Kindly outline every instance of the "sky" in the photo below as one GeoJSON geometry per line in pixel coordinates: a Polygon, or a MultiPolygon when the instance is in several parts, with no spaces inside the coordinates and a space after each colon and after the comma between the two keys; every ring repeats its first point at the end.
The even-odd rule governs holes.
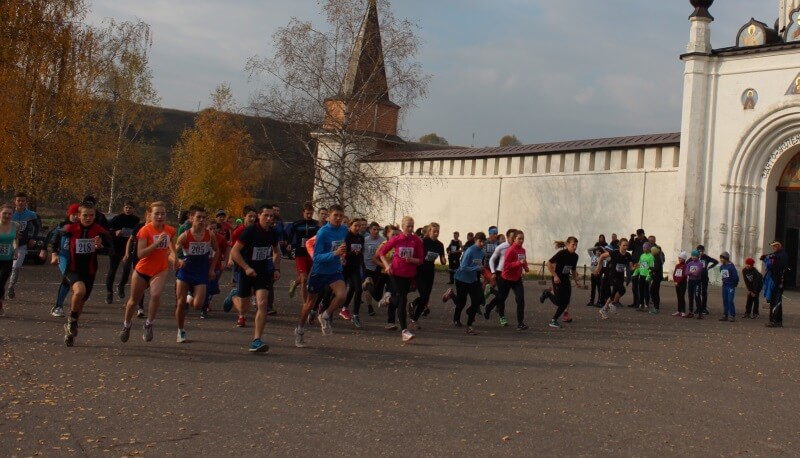
{"type": "MultiPolygon", "coordinates": [[[[679,56],[686,51],[692,8],[687,0],[393,0],[391,6],[396,18],[414,21],[422,44],[418,60],[431,79],[427,97],[406,113],[400,134],[405,140],[414,141],[433,131],[453,145],[496,146],[503,135],[513,134],[524,144],[679,131],[680,127],[683,69],[679,56]]],[[[263,81],[250,81],[244,67],[250,56],[272,56],[272,34],[294,17],[322,24],[318,0],[93,0],[88,22],[100,25],[103,19],[128,20],[140,19],[152,26],[153,44],[150,59],[154,80],[163,107],[194,111],[210,105],[210,94],[220,83],[229,83],[239,104],[246,107],[251,96],[263,86],[263,81]]],[[[778,17],[779,0],[723,0],[712,5],[711,43],[714,48],[733,47],[738,29],[753,17],[771,26],[778,17]]]]}

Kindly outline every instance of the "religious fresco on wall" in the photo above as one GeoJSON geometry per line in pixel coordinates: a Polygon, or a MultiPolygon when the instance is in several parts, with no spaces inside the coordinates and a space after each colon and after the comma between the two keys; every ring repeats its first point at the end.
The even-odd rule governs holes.
{"type": "Polygon", "coordinates": [[[784,170],[781,176],[778,186],[778,190],[800,190],[800,153],[798,153],[789,163],[784,170]]]}
{"type": "Polygon", "coordinates": [[[788,89],[786,93],[786,95],[800,95],[800,72],[793,80],[788,89]]]}
{"type": "Polygon", "coordinates": [[[766,36],[762,27],[756,24],[751,21],[751,22],[740,31],[737,41],[737,46],[741,47],[758,46],[766,43],[766,36]]]}
{"type": "Polygon", "coordinates": [[[800,9],[799,9],[792,12],[790,16],[791,20],[791,24],[788,25],[786,29],[784,40],[788,42],[800,41],[800,9]]]}
{"type": "Polygon", "coordinates": [[[750,109],[754,109],[758,101],[758,95],[757,91],[752,88],[748,88],[742,93],[741,100],[744,109],[746,110],[750,109]]]}

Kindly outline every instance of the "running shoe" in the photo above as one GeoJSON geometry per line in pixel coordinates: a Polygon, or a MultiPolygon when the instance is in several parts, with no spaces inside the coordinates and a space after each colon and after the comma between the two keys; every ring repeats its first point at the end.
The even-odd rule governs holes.
{"type": "Polygon", "coordinates": [[[178,330],[176,341],[178,343],[185,343],[187,339],[186,338],[186,334],[185,330],[178,330]]]}
{"type": "Polygon", "coordinates": [[[235,288],[233,288],[226,297],[223,302],[223,309],[225,313],[230,312],[230,311],[233,307],[233,299],[236,294],[238,294],[238,290],[235,288]]]}
{"type": "Polygon", "coordinates": [[[554,328],[558,328],[558,329],[562,328],[561,324],[556,320],[551,320],[549,324],[549,327],[554,328]]]}
{"type": "Polygon", "coordinates": [[[113,302],[113,292],[107,292],[106,300],[106,304],[112,304],[113,302]]]}
{"type": "Polygon", "coordinates": [[[245,327],[246,325],[246,318],[243,316],[239,316],[237,320],[236,325],[238,327],[245,327]]]}
{"type": "Polygon", "coordinates": [[[650,309],[649,313],[653,315],[658,315],[660,313],[660,309],[654,307],[650,309]]]}
{"type": "Polygon", "coordinates": [[[677,312],[672,313],[671,316],[676,317],[678,317],[682,315],[681,312],[675,311],[677,312]]]}
{"type": "Polygon", "coordinates": [[[273,316],[277,315],[277,310],[272,306],[268,305],[267,310],[267,315],[269,316],[273,316]]]}
{"type": "Polygon", "coordinates": [[[370,306],[369,304],[368,309],[368,315],[370,316],[374,316],[377,314],[371,304],[370,306]]]}
{"type": "Polygon", "coordinates": [[[750,318],[750,314],[746,313],[742,315],[742,318],[750,318]]]}
{"type": "Polygon", "coordinates": [[[288,293],[290,298],[294,298],[296,292],[297,286],[297,282],[293,279],[289,284],[288,293]]]}
{"type": "Polygon", "coordinates": [[[618,309],[622,307],[622,304],[618,302],[612,302],[609,308],[611,312],[615,313],[619,310],[618,309]]]}
{"type": "Polygon", "coordinates": [[[269,346],[260,339],[254,339],[251,344],[249,348],[250,353],[251,352],[268,352],[269,348],[269,346]]]}
{"type": "Polygon", "coordinates": [[[539,298],[540,303],[544,304],[549,294],[548,290],[543,290],[539,298]]]}
{"type": "Polygon", "coordinates": [[[448,288],[442,297],[442,302],[447,304],[448,300],[455,298],[456,295],[452,288],[448,288]]]}
{"type": "Polygon", "coordinates": [[[71,334],[70,325],[69,323],[68,323],[64,325],[65,334],[64,339],[64,341],[66,346],[71,347],[74,345],[74,335],[71,334]]]}
{"type": "Polygon", "coordinates": [[[14,286],[10,286],[7,291],[7,298],[10,299],[14,299],[15,297],[15,288],[14,286]]]}
{"type": "Polygon", "coordinates": [[[208,317],[208,311],[204,309],[205,310],[201,310],[200,314],[200,318],[203,319],[207,319],[208,317]]]}
{"type": "Polygon", "coordinates": [[[606,320],[609,318],[608,313],[606,310],[602,309],[600,311],[599,309],[599,314],[602,320],[606,320]]]}
{"type": "Polygon", "coordinates": [[[685,317],[688,315],[685,313],[680,313],[680,317],[686,318],[685,317]]]}
{"type": "Polygon", "coordinates": [[[142,319],[146,317],[145,312],[143,308],[141,307],[139,307],[137,313],[137,318],[141,318],[142,319]]]}
{"type": "Polygon", "coordinates": [[[379,309],[380,308],[389,305],[391,298],[391,294],[388,292],[386,292],[378,304],[379,309]]]}
{"type": "Polygon", "coordinates": [[[453,326],[455,327],[459,327],[459,328],[463,326],[463,324],[459,321],[453,321],[453,326]]]}
{"type": "Polygon", "coordinates": [[[352,318],[352,322],[354,326],[358,329],[363,329],[363,324],[358,315],[353,315],[352,318]]]}
{"type": "Polygon", "coordinates": [[[521,323],[517,325],[516,330],[519,331],[524,331],[529,329],[529,327],[528,325],[524,323],[521,323]]]}
{"type": "Polygon", "coordinates": [[[362,289],[367,292],[371,293],[374,287],[374,283],[372,278],[370,277],[366,277],[362,283],[362,289]]]}
{"type": "Polygon", "coordinates": [[[68,320],[64,327],[66,334],[72,337],[76,337],[78,334],[78,322],[73,320],[68,320]]]}
{"type": "Polygon", "coordinates": [[[691,312],[687,314],[686,313],[685,318],[694,318],[694,313],[691,312]]]}
{"type": "Polygon", "coordinates": [[[563,315],[563,321],[567,323],[571,323],[573,320],[567,311],[563,315]]]}
{"type": "Polygon", "coordinates": [[[352,320],[353,316],[350,311],[346,308],[342,308],[339,313],[339,315],[342,319],[347,320],[352,320]]]}
{"type": "Polygon", "coordinates": [[[478,335],[478,333],[473,327],[469,326],[467,326],[465,330],[465,333],[473,336],[478,335]]]}
{"type": "Polygon", "coordinates": [[[321,327],[321,331],[323,336],[329,336],[333,334],[332,327],[332,321],[331,317],[325,319],[321,313],[317,317],[321,327]]]}
{"type": "Polygon", "coordinates": [[[411,330],[419,330],[420,328],[415,320],[411,320],[408,325],[408,329],[411,330]]]}
{"type": "Polygon", "coordinates": [[[120,337],[121,342],[125,343],[129,340],[130,332],[131,327],[126,327],[124,325],[119,335],[120,337]]]}
{"type": "Polygon", "coordinates": [[[295,340],[295,346],[298,348],[305,348],[306,346],[305,342],[304,341],[304,334],[299,328],[295,328],[294,332],[295,340]]]}
{"type": "Polygon", "coordinates": [[[717,321],[725,322],[729,321],[729,319],[727,315],[725,315],[722,317],[717,321]]]}
{"type": "Polygon", "coordinates": [[[51,315],[55,317],[64,317],[65,315],[63,308],[64,307],[56,306],[51,309],[51,315]]]}
{"type": "Polygon", "coordinates": [[[702,319],[704,318],[704,314],[702,313],[698,313],[696,316],[697,319],[702,319]]]}
{"type": "Polygon", "coordinates": [[[491,284],[487,284],[484,288],[483,294],[485,299],[489,299],[488,298],[492,293],[492,288],[491,284]]]}
{"type": "Polygon", "coordinates": [[[499,322],[501,327],[507,327],[508,325],[508,320],[504,317],[500,317],[500,318],[499,322]]]}
{"type": "Polygon", "coordinates": [[[120,285],[118,287],[117,293],[117,297],[120,299],[124,299],[125,295],[125,290],[124,286],[120,285]]]}
{"type": "Polygon", "coordinates": [[[730,316],[729,321],[730,322],[735,322],[736,320],[735,316],[731,315],[733,316],[730,316]]]}
{"type": "Polygon", "coordinates": [[[394,323],[387,323],[384,327],[385,330],[388,331],[393,331],[398,329],[398,326],[394,323]]]}
{"type": "Polygon", "coordinates": [[[782,322],[774,322],[770,321],[764,326],[772,328],[782,327],[782,322]]]}
{"type": "Polygon", "coordinates": [[[403,342],[408,342],[414,339],[415,335],[410,332],[410,331],[406,329],[407,330],[403,330],[401,334],[401,338],[403,342]]]}
{"type": "Polygon", "coordinates": [[[153,339],[153,325],[152,323],[148,325],[146,323],[143,327],[143,332],[142,339],[147,342],[151,342],[153,339]]]}
{"type": "MultiPolygon", "coordinates": [[[[759,316],[758,314],[754,314],[749,318],[753,319],[757,319],[759,316]]],[[[2,304],[0,304],[0,309],[2,308],[2,304]]]]}

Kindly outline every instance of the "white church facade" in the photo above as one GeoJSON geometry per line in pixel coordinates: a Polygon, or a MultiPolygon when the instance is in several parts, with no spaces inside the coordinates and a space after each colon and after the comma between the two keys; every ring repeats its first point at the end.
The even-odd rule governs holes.
{"type": "MultiPolygon", "coordinates": [[[[496,225],[502,231],[512,226],[526,231],[526,246],[530,259],[540,262],[553,254],[552,242],[574,234],[584,249],[593,245],[600,233],[625,237],[640,227],[657,237],[671,265],[679,252],[703,243],[712,256],[728,250],[737,264],[768,251],[773,238],[783,242],[790,260],[789,286],[796,286],[800,232],[800,0],[780,0],[778,21],[772,27],[754,20],[743,25],[733,47],[713,48],[711,44],[712,18],[709,10],[714,0],[690,0],[695,9],[689,19],[689,44],[681,58],[685,66],[681,132],[493,148],[465,148],[407,151],[398,143],[395,130],[376,129],[375,150],[361,160],[395,180],[395,193],[368,216],[382,222],[399,220],[403,213],[413,215],[420,226],[432,221],[441,223],[443,240],[456,230],[463,235],[496,225]]],[[[386,106],[396,123],[396,112],[386,96],[386,106]]],[[[583,248],[581,263],[589,262],[583,248]]]]}

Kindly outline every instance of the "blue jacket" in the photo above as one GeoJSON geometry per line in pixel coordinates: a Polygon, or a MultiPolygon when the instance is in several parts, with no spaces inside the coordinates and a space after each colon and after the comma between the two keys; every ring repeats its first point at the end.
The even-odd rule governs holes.
{"type": "Polygon", "coordinates": [[[463,254],[459,267],[455,273],[455,279],[464,283],[473,283],[478,281],[479,277],[478,273],[482,271],[482,263],[484,255],[483,249],[480,248],[476,245],[472,245],[463,254]]]}
{"type": "Polygon", "coordinates": [[[316,233],[316,240],[314,246],[312,274],[332,275],[342,272],[342,262],[340,257],[333,254],[334,249],[339,245],[344,243],[349,229],[343,224],[336,228],[327,223],[316,233]]]}
{"type": "Polygon", "coordinates": [[[730,263],[720,264],[720,269],[722,281],[723,286],[733,287],[737,287],[739,282],[739,277],[738,272],[734,264],[730,263]]]}

